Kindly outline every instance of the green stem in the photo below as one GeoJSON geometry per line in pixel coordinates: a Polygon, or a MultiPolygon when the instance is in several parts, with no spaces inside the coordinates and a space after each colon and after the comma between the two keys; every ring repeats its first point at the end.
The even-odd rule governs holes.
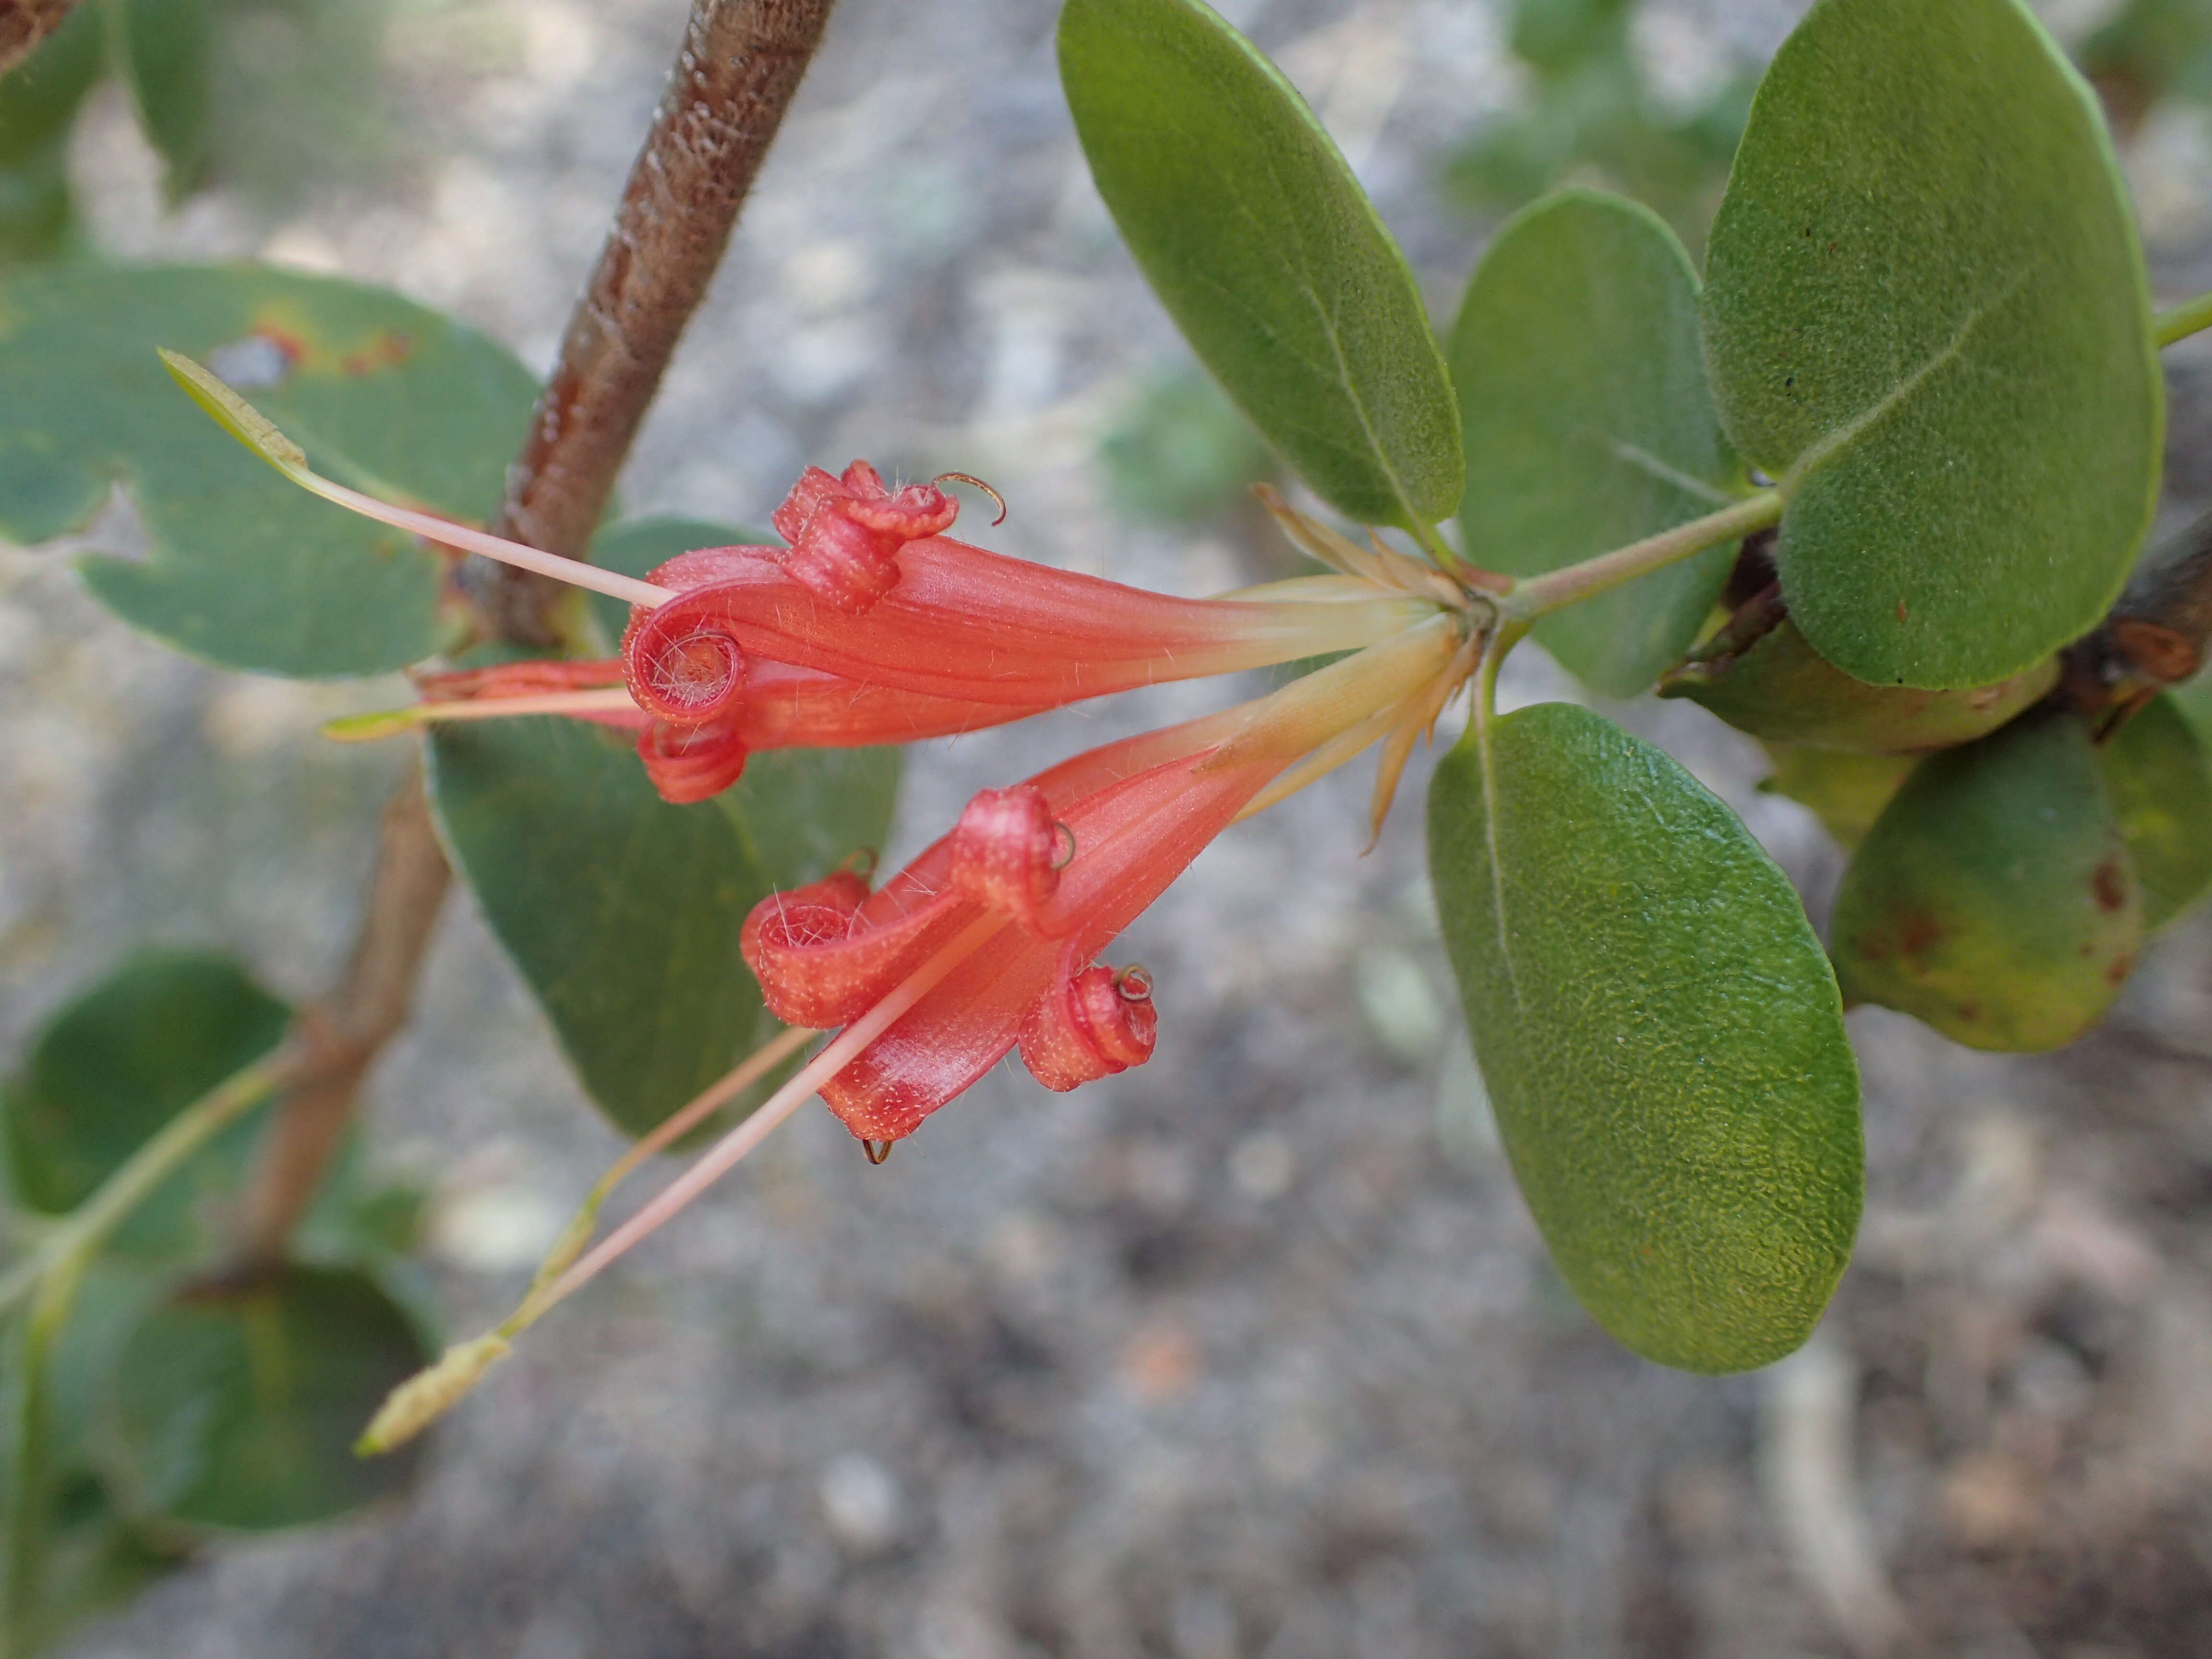
{"type": "Polygon", "coordinates": [[[1729,507],[1589,560],[1522,582],[1497,603],[1501,621],[1525,624],[1686,558],[1714,545],[1740,538],[1778,522],[1785,503],[1780,491],[1769,488],[1729,507]]]}
{"type": "Polygon", "coordinates": [[[48,1358],[72,1308],[88,1259],[73,1255],[41,1279],[25,1332],[16,1406],[13,1488],[9,1495],[8,1552],[5,1575],[5,1619],[0,1651],[8,1659],[27,1659],[39,1642],[48,1517],[52,1449],[46,1406],[48,1358]]]}
{"type": "Polygon", "coordinates": [[[8,1312],[51,1279],[78,1272],[131,1211],[218,1133],[283,1086],[296,1057],[281,1048],[245,1067],[175,1116],[118,1167],[94,1194],[46,1235],[36,1249],[0,1281],[0,1315],[8,1312]]]}
{"type": "Polygon", "coordinates": [[[1424,522],[1419,514],[1408,514],[1410,532],[1416,542],[1440,568],[1449,573],[1456,573],[1462,568],[1462,562],[1437,532],[1435,527],[1424,522]]]}
{"type": "Polygon", "coordinates": [[[2154,334],[2159,346],[2164,347],[2212,326],[2212,293],[2207,293],[2158,313],[2154,317],[2154,334]]]}

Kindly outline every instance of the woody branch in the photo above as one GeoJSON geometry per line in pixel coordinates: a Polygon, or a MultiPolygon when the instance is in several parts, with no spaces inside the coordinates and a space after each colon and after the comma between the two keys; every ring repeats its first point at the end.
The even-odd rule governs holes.
{"type": "MultiPolygon", "coordinates": [[[[834,0],[696,0],[659,111],[629,176],[609,236],[574,313],[509,481],[496,526],[509,538],[563,556],[582,556],[684,326],[704,295],[762,161],[820,40],[834,0]]],[[[357,1089],[384,1046],[404,1027],[451,875],[434,831],[419,763],[412,766],[386,807],[362,929],[340,983],[300,1018],[303,1074],[272,1117],[242,1217],[237,1260],[247,1268],[280,1259],[350,1120],[357,1089]]],[[[471,585],[489,631],[519,644],[554,644],[557,583],[496,567],[471,572],[471,585]]]]}

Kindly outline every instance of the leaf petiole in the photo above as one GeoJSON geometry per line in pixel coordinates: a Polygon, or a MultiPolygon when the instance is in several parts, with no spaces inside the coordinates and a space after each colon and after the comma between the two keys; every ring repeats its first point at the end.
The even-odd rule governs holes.
{"type": "Polygon", "coordinates": [[[1691,556],[1713,545],[1742,538],[1779,522],[1784,504],[1781,491],[1768,488],[1723,509],[1601,555],[1522,582],[1495,602],[1501,623],[1522,626],[1691,556]]]}
{"type": "Polygon", "coordinates": [[[2212,291],[2154,314],[2153,320],[2154,337],[2158,345],[2163,348],[2212,326],[2212,291]]]}

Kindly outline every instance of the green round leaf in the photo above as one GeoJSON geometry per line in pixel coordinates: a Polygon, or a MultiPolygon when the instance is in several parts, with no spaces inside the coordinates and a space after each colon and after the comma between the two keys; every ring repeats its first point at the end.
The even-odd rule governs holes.
{"type": "Polygon", "coordinates": [[[1879,755],[1912,754],[1956,745],[1993,731],[2040,699],[2057,680],[2061,665],[2055,656],[1996,684],[1968,690],[1931,690],[1869,684],[1844,673],[1814,651],[1800,630],[1786,617],[1746,648],[1686,664],[1662,680],[1659,695],[1692,699],[1733,726],[1760,738],[1815,748],[1879,755]]]}
{"type": "Polygon", "coordinates": [[[2021,0],[1820,0],[1781,49],[1761,86],[1711,240],[1705,291],[1706,338],[1722,417],[1740,453],[1780,482],[1788,501],[1776,556],[1791,615],[1820,654],[1859,680],[1930,688],[1982,686],[2021,672],[2097,623],[2124,583],[2155,502],[2163,397],[2136,234],[2095,100],[2021,0]]]}
{"type": "MultiPolygon", "coordinates": [[[[83,1201],[137,1148],[185,1107],[277,1044],[289,1022],[289,1010],[225,957],[200,952],[149,952],[136,957],[56,1014],[34,1038],[22,1072],[0,1091],[10,1183],[18,1203],[45,1213],[61,1214],[83,1201]]],[[[204,1188],[230,1186],[252,1129],[242,1124],[222,1136],[142,1205],[113,1238],[113,1247],[129,1251],[175,1250],[191,1243],[193,1200],[204,1188]]]]}
{"type": "Polygon", "coordinates": [[[1690,1370],[1722,1373],[1763,1365],[1796,1348],[1812,1331],[1849,1257],[1861,1206],[1862,1152],[1857,1080],[1832,976],[1789,883],[1731,812],[1662,751],[1581,708],[1546,703],[1474,730],[1439,768],[1430,795],[1430,852],[1438,910],[1480,1063],[1516,1177],[1563,1275],[1600,1324],[1641,1355],[1690,1370]]]}
{"type": "Polygon", "coordinates": [[[776,1028],[739,953],[739,933],[749,910],[772,890],[819,878],[842,856],[884,842],[898,768],[893,750],[801,751],[753,757],[738,786],[712,800],[681,807],[663,803],[648,783],[629,733],[543,717],[442,726],[429,742],[433,787],[447,842],[487,919],[543,1008],[586,1091],[624,1133],[641,1135],[727,1071],[776,1028]]]}
{"type": "Polygon", "coordinates": [[[2063,714],[2028,716],[1978,742],[1923,760],[1879,818],[1849,866],[1837,900],[1832,932],[1837,971],[1847,996],[1905,1012],[1969,1048],[2040,1052],[2074,1041],[2098,1020],[2124,983],[2143,933],[2136,884],[2094,750],[2080,720],[2063,714]]]}
{"type": "MultiPolygon", "coordinates": [[[[1740,472],[1714,412],[1701,353],[1696,277],[1674,233],[1645,208],[1594,191],[1571,189],[1539,202],[1509,222],[1473,276],[1450,340],[1449,361],[1464,422],[1468,480],[1460,517],[1466,556],[1477,565],[1522,576],[1553,571],[1733,504],[1740,472]]],[[[1728,544],[1542,620],[1534,635],[1572,673],[1607,696],[1635,695],[1689,647],[1725,584],[1735,549],[1728,544]]]]}
{"type": "Polygon", "coordinates": [[[368,1276],[357,1271],[294,1266],[266,1284],[240,1291],[184,1294],[155,1307],[125,1340],[111,1382],[109,1442],[115,1447],[121,1485],[137,1511],[193,1527],[261,1532],[325,1520],[404,1489],[418,1463],[419,1446],[368,1461],[353,1455],[353,1442],[389,1390],[428,1362],[432,1352],[405,1312],[368,1276]]]}
{"type": "Polygon", "coordinates": [[[2212,772],[2197,732],[2166,696],[2152,700],[2099,750],[2105,781],[2112,796],[2116,819],[2140,887],[2145,932],[2164,927],[2212,885],[2212,772]]]}
{"type": "Polygon", "coordinates": [[[1433,524],[1455,512],[1462,492],[1461,443],[1451,385],[1407,262],[1335,148],[1297,92],[1250,44],[1199,0],[1069,0],[1060,17],[1059,52],[1062,82],[1095,182],[1138,264],[1192,347],[1255,426],[1325,501],[1363,523],[1433,524]]]}
{"type": "Polygon", "coordinates": [[[482,336],[389,293],[352,283],[246,266],[29,270],[0,276],[0,530],[18,541],[39,542],[83,526],[119,479],[133,492],[151,544],[146,561],[90,557],[82,567],[93,592],[127,622],[222,665],[304,676],[373,674],[422,659],[437,648],[441,562],[410,537],[310,496],[235,445],[172,385],[155,351],[166,345],[211,366],[305,447],[313,467],[340,482],[469,520],[495,508],[535,398],[530,377],[509,353],[482,336]]]}

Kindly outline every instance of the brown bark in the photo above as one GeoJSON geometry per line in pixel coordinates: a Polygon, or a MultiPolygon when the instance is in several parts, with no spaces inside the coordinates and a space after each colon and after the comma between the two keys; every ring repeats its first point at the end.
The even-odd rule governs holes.
{"type": "Polygon", "coordinates": [[[300,1073],[271,1119],[242,1217],[242,1255],[249,1266],[276,1261],[309,1205],[344,1134],[361,1081],[383,1048],[403,1027],[411,1011],[415,990],[452,873],[432,824],[422,765],[414,761],[383,811],[378,855],[353,953],[338,986],[326,999],[301,1012],[294,1034],[301,1048],[300,1073]]]}
{"type": "Polygon", "coordinates": [[[2110,716],[2114,724],[2163,688],[2190,679],[2203,668],[2212,636],[2212,512],[2196,519],[2146,556],[2102,625],[2067,650],[2067,673],[2060,694],[2094,716],[2110,716]]]}
{"type": "MultiPolygon", "coordinates": [[[[511,478],[500,523],[501,532],[545,550],[581,557],[686,321],[705,294],[762,161],[823,33],[833,0],[699,0],[653,125],[634,167],[597,270],[568,324],[557,365],[511,478]]],[[[484,574],[484,600],[500,632],[507,638],[550,644],[556,638],[551,608],[565,590],[545,579],[501,567],[484,574]]]]}
{"type": "MultiPolygon", "coordinates": [[[[499,523],[505,535],[572,557],[582,554],[685,324],[707,289],[760,163],[822,33],[833,0],[696,0],[653,127],[631,173],[611,234],[573,318],[509,483],[499,523]]],[[[344,1134],[360,1085],[384,1046],[403,1027],[451,875],[434,830],[420,764],[411,769],[385,810],[378,860],[354,952],[339,986],[298,1020],[307,1072],[275,1112],[246,1204],[234,1267],[249,1270],[280,1259],[344,1134]]],[[[556,584],[501,569],[484,584],[480,601],[495,633],[518,643],[550,643],[556,584]]]]}
{"type": "Polygon", "coordinates": [[[75,0],[0,0],[0,74],[3,74],[27,57],[59,24],[75,3],[75,0]]]}

